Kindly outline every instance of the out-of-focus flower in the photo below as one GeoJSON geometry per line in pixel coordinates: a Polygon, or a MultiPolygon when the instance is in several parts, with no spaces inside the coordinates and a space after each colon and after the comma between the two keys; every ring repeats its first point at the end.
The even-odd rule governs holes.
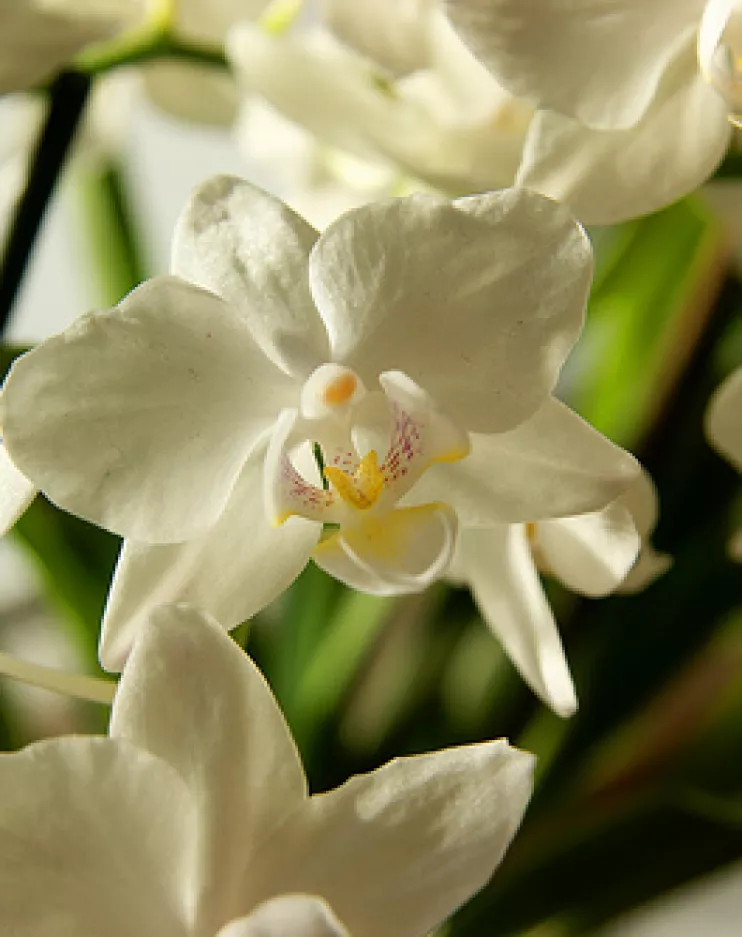
{"type": "Polygon", "coordinates": [[[451,569],[453,578],[469,585],[482,616],[532,690],[561,716],[569,716],[576,710],[577,698],[553,613],[540,581],[538,571],[554,577],[570,590],[587,597],[601,597],[618,590],[638,591],[667,569],[670,559],[654,550],[648,540],[656,520],[656,498],[653,485],[647,474],[642,472],[624,494],[606,508],[577,516],[553,518],[530,524],[502,525],[462,532],[451,569]]]}
{"type": "Polygon", "coordinates": [[[501,740],[397,760],[325,794],[310,797],[299,756],[271,692],[250,659],[213,622],[183,607],[159,609],[132,653],[116,695],[108,738],[63,737],[0,756],[0,914],[6,928],[27,935],[142,937],[348,937],[418,937],[432,929],[485,884],[502,857],[519,824],[530,795],[533,758],[501,740]]]}
{"type": "MultiPolygon", "coordinates": [[[[457,194],[518,183],[566,202],[584,224],[610,224],[656,210],[698,186],[713,170],[725,152],[729,136],[725,104],[698,74],[692,42],[677,53],[641,118],[629,127],[615,128],[567,118],[546,109],[537,112],[531,98],[511,94],[517,82],[501,87],[497,70],[490,75],[458,38],[442,14],[440,1],[361,5],[352,0],[324,0],[326,22],[355,53],[333,41],[327,34],[270,36],[253,25],[236,26],[227,45],[246,89],[262,94],[281,111],[325,141],[369,158],[383,159],[433,186],[457,194]]],[[[471,45],[488,65],[487,43],[509,31],[485,3],[464,0],[451,8],[454,19],[471,45]],[[490,29],[479,35],[480,20],[490,29]]],[[[596,54],[588,85],[602,84],[603,70],[596,54]]],[[[539,17],[531,6],[519,11],[513,22],[539,17]]],[[[564,63],[572,53],[559,56],[559,80],[571,70],[564,63]]],[[[605,27],[606,42],[612,41],[612,29],[605,27]]],[[[551,35],[546,24],[539,36],[551,35]]],[[[544,61],[554,60],[538,51],[544,61]]]]}
{"type": "MultiPolygon", "coordinates": [[[[504,92],[459,40],[435,4],[429,4],[414,25],[430,39],[424,43],[425,57],[414,73],[395,75],[384,71],[383,35],[376,35],[373,48],[382,60],[374,63],[341,44],[324,29],[274,36],[254,24],[243,23],[231,32],[227,48],[245,91],[261,95],[283,114],[306,129],[323,142],[367,161],[395,168],[453,195],[509,186],[515,178],[527,129],[534,108],[504,92]]],[[[383,19],[385,10],[371,4],[360,13],[364,23],[383,19]]],[[[412,27],[398,36],[397,54],[403,54],[402,39],[417,49],[412,27]]],[[[403,3],[394,13],[403,15],[403,3]]]]}
{"type": "MultiPolygon", "coordinates": [[[[706,435],[712,446],[740,472],[742,472],[742,384],[742,367],[732,373],[720,386],[712,397],[707,410],[705,422],[706,435]]],[[[733,536],[729,545],[730,554],[737,562],[742,562],[742,530],[738,530],[733,536]]]]}
{"type": "Polygon", "coordinates": [[[600,223],[654,210],[697,188],[714,170],[726,151],[730,135],[728,112],[739,104],[739,6],[736,0],[656,0],[644,3],[622,0],[607,7],[584,0],[566,5],[548,0],[524,4],[516,0],[445,0],[450,20],[476,55],[509,90],[542,108],[532,123],[519,177],[520,181],[571,203],[580,217],[600,223]],[[575,191],[592,205],[590,218],[573,199],[575,191]]]}
{"type": "MultiPolygon", "coordinates": [[[[205,124],[230,125],[236,117],[239,96],[233,77],[224,71],[208,65],[165,59],[143,64],[141,70],[146,91],[153,102],[164,110],[180,118],[205,124]]],[[[256,21],[270,6],[273,0],[177,0],[171,3],[170,30],[176,38],[198,45],[222,47],[230,28],[240,21],[256,21]]]]}
{"type": "Polygon", "coordinates": [[[149,0],[3,0],[0,4],[0,94],[23,90],[50,78],[82,49],[91,44],[111,37],[141,23],[150,5],[149,0]]]}
{"type": "Polygon", "coordinates": [[[216,177],[199,188],[179,221],[173,244],[173,274],[144,283],[113,310],[90,315],[14,362],[3,392],[5,442],[14,464],[57,504],[126,537],[105,617],[101,654],[105,667],[119,667],[149,609],[168,600],[194,600],[231,628],[266,605],[290,583],[312,555],[324,569],[356,588],[382,595],[420,590],[444,572],[455,543],[457,523],[478,527],[584,513],[602,508],[625,490],[637,471],[635,461],[550,396],[564,358],[581,330],[592,262],[588,239],[564,207],[522,188],[453,201],[421,195],[375,203],[342,216],[321,235],[279,201],[232,177],[216,177]],[[321,452],[325,478],[319,476],[312,450],[321,452]]]}
{"type": "Polygon", "coordinates": [[[0,537],[8,532],[34,499],[37,493],[37,489],[14,465],[5,448],[4,444],[0,441],[0,537]]]}
{"type": "Polygon", "coordinates": [[[389,165],[358,158],[347,152],[323,144],[303,128],[288,119],[260,97],[253,95],[242,100],[235,131],[242,153],[250,166],[258,166],[261,179],[267,179],[266,188],[279,194],[283,201],[320,231],[342,214],[367,203],[394,195],[408,194],[422,187],[401,178],[398,170],[389,165]]]}

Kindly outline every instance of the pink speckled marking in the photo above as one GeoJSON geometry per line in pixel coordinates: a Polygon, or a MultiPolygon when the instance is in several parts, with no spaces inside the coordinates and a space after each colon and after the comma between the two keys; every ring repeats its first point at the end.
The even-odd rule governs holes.
{"type": "Polygon", "coordinates": [[[423,454],[420,426],[409,413],[400,406],[396,401],[392,400],[390,403],[393,420],[393,425],[389,449],[380,470],[386,485],[392,485],[402,477],[407,475],[414,460],[423,454]]]}
{"type": "Polygon", "coordinates": [[[287,455],[283,454],[280,467],[280,473],[282,492],[292,512],[313,518],[322,519],[326,511],[334,502],[334,495],[332,491],[320,488],[306,481],[296,469],[287,455]]]}
{"type": "Polygon", "coordinates": [[[336,448],[332,457],[328,464],[330,464],[344,471],[349,474],[353,474],[357,468],[359,463],[358,457],[356,453],[346,448],[336,448]]]}

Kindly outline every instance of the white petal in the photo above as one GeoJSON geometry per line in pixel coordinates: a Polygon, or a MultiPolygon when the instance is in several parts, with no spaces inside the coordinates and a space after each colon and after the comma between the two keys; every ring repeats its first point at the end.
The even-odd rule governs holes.
{"type": "Polygon", "coordinates": [[[648,538],[654,530],[657,523],[659,509],[659,501],[656,487],[651,477],[647,471],[643,469],[631,485],[620,495],[619,500],[630,512],[637,531],[643,540],[648,538]]]}
{"type": "Polygon", "coordinates": [[[616,591],[620,594],[634,594],[644,589],[657,579],[666,573],[673,566],[673,558],[668,554],[656,551],[650,543],[644,543],[636,562],[616,591]]]}
{"type": "MultiPolygon", "coordinates": [[[[442,190],[456,194],[490,189],[512,184],[520,158],[525,130],[532,109],[525,105],[495,110],[494,99],[502,101],[503,93],[482,67],[491,88],[484,101],[480,83],[465,96],[451,87],[449,76],[426,70],[399,80],[390,92],[366,62],[318,37],[272,37],[247,24],[235,31],[230,40],[232,59],[246,89],[267,99],[275,109],[328,145],[375,164],[377,176],[384,170],[391,178],[395,167],[442,190]],[[521,119],[523,110],[527,112],[525,122],[521,119]]],[[[475,66],[480,65],[463,49],[475,66]]]]}
{"type": "Polygon", "coordinates": [[[104,614],[100,644],[100,660],[107,670],[120,671],[137,635],[147,624],[150,613],[160,605],[178,602],[190,603],[212,614],[227,631],[257,613],[289,586],[306,564],[321,532],[320,526],[300,518],[292,518],[277,529],[266,518],[263,496],[263,449],[251,457],[237,482],[221,518],[206,534],[180,544],[148,545],[125,540],[117,565],[104,614]]]}
{"type": "Polygon", "coordinates": [[[536,527],[536,545],[546,564],[546,570],[555,576],[568,588],[581,594],[594,597],[606,595],[615,590],[625,578],[637,558],[641,541],[628,509],[618,501],[600,511],[575,517],[560,518],[539,522],[536,527]]]}
{"type": "Polygon", "coordinates": [[[393,98],[378,88],[376,78],[367,63],[341,46],[324,33],[315,33],[307,37],[297,36],[275,37],[250,24],[242,23],[230,33],[227,52],[245,90],[259,94],[286,117],[302,126],[325,143],[360,157],[373,160],[377,154],[371,141],[379,134],[384,138],[389,134],[409,129],[407,108],[400,110],[393,98]]]}
{"type": "Polygon", "coordinates": [[[511,189],[451,202],[427,194],[387,200],[345,214],[323,233],[310,256],[310,286],[330,336],[334,358],[354,368],[370,391],[378,374],[394,366],[425,388],[445,411],[465,429],[490,432],[507,430],[532,414],[552,389],[564,359],[580,332],[592,266],[591,249],[584,232],[561,205],[521,189],[511,189]]]}
{"type": "Polygon", "coordinates": [[[565,717],[572,715],[577,707],[575,692],[555,621],[539,579],[528,542],[524,525],[510,525],[484,530],[465,530],[460,534],[457,570],[470,584],[474,598],[485,620],[524,679],[538,696],[559,715],[565,717]]]}
{"type": "Polygon", "coordinates": [[[603,508],[623,492],[639,474],[639,465],[632,456],[599,433],[561,402],[551,397],[529,420],[507,433],[489,435],[473,434],[471,455],[451,465],[432,466],[408,496],[407,501],[417,503],[443,498],[454,507],[463,526],[477,527],[506,522],[520,522],[579,514],[603,508]]]}
{"type": "MultiPolygon", "coordinates": [[[[475,102],[479,101],[479,110],[485,106],[479,95],[466,99],[470,106],[466,109],[443,83],[446,77],[424,72],[403,80],[399,91],[407,100],[407,111],[417,104],[420,113],[401,137],[397,128],[390,128],[387,135],[375,134],[374,143],[380,152],[406,172],[436,189],[453,196],[513,186],[521,159],[527,130],[533,111],[531,107],[516,99],[490,108],[485,117],[474,120],[467,119],[467,110],[474,110],[475,102]]],[[[489,97],[502,97],[502,91],[497,92],[489,97]]]]}
{"type": "Polygon", "coordinates": [[[33,501],[38,491],[35,485],[31,482],[15,467],[4,446],[0,441],[0,537],[8,532],[33,501]]]}
{"type": "Polygon", "coordinates": [[[163,59],[147,63],[141,69],[145,90],[151,101],[164,111],[186,121],[225,127],[229,127],[235,119],[239,101],[238,89],[232,77],[213,67],[163,59]]]}
{"type": "Polygon", "coordinates": [[[307,265],[309,253],[318,235],[313,228],[278,199],[242,180],[229,176],[216,176],[203,184],[195,191],[177,223],[173,241],[172,272],[212,291],[230,303],[243,319],[265,353],[287,371],[305,376],[329,357],[325,331],[309,294],[307,265]]]}
{"type": "Polygon", "coordinates": [[[470,450],[470,436],[438,410],[434,400],[402,372],[390,371],[379,376],[379,381],[389,402],[391,417],[388,449],[380,470],[384,478],[384,490],[379,501],[385,500],[391,505],[405,495],[432,464],[455,462],[467,457],[470,450]]]}
{"type": "Polygon", "coordinates": [[[438,82],[441,97],[447,96],[451,104],[458,105],[459,110],[449,113],[448,120],[462,129],[468,124],[485,124],[491,121],[491,130],[502,136],[508,123],[515,129],[515,125],[526,126],[535,109],[522,99],[514,97],[497,82],[489,71],[472,53],[452,26],[442,9],[438,8],[432,18],[432,57],[431,68],[425,72],[438,82]],[[524,125],[519,118],[526,114],[524,125]]]}
{"type": "Polygon", "coordinates": [[[444,504],[430,504],[424,506],[396,509],[385,515],[363,519],[351,527],[344,527],[317,545],[312,554],[315,563],[328,573],[352,588],[378,595],[396,595],[421,591],[443,575],[452,557],[456,539],[457,527],[455,514],[444,504]]]}
{"type": "Polygon", "coordinates": [[[245,855],[260,844],[287,815],[301,804],[306,796],[306,781],[296,748],[270,690],[252,661],[224,632],[216,622],[186,606],[164,607],[152,614],[149,626],[143,629],[126,666],[113,707],[110,736],[128,740],[158,756],[176,769],[196,799],[199,816],[199,879],[195,893],[197,917],[194,933],[214,933],[223,922],[241,916],[240,876],[245,855]]]}
{"type": "Polygon", "coordinates": [[[263,904],[246,918],[233,922],[221,930],[216,937],[299,937],[351,937],[322,899],[304,895],[288,895],[271,899],[263,904]]]}
{"type": "Polygon", "coordinates": [[[641,591],[666,572],[673,565],[673,558],[668,554],[656,551],[650,542],[650,538],[656,526],[659,512],[659,502],[657,490],[648,472],[643,469],[639,476],[617,500],[630,511],[637,532],[643,541],[637,560],[617,590],[621,594],[631,594],[641,591]]]}
{"type": "Polygon", "coordinates": [[[323,18],[329,28],[343,41],[396,75],[401,75],[426,67],[430,56],[430,23],[436,0],[376,0],[371,4],[360,4],[355,0],[323,0],[323,18]]]}
{"type": "Polygon", "coordinates": [[[175,30],[178,35],[196,42],[219,44],[223,42],[230,27],[241,20],[256,20],[274,0],[209,0],[208,4],[200,0],[178,0],[173,9],[175,30]]]}
{"type": "Polygon", "coordinates": [[[515,94],[596,127],[628,127],[637,121],[647,108],[667,64],[684,38],[698,25],[706,0],[609,0],[597,4],[594,0],[530,0],[526,5],[520,0],[445,0],[449,18],[473,51],[492,71],[498,81],[515,94]]]}
{"type": "Polygon", "coordinates": [[[519,824],[531,792],[532,757],[509,746],[502,740],[396,760],[371,774],[355,777],[338,789],[312,799],[268,845],[262,856],[256,888],[267,896],[297,891],[323,896],[354,937],[422,937],[484,885],[500,861],[519,824]]]}
{"type": "Polygon", "coordinates": [[[742,105],[742,96],[739,65],[740,23],[740,11],[737,0],[708,0],[701,23],[698,37],[697,52],[699,67],[705,78],[719,93],[724,99],[731,115],[737,123],[742,105]]]}
{"type": "Polygon", "coordinates": [[[145,282],[112,310],[83,317],[65,332],[45,342],[13,363],[3,394],[5,443],[14,464],[60,506],[115,532],[143,542],[173,542],[200,533],[218,519],[248,455],[259,436],[282,406],[282,398],[293,399],[295,392],[289,380],[265,358],[238,317],[218,297],[171,277],[145,282]]]}
{"type": "Polygon", "coordinates": [[[670,64],[648,109],[639,122],[625,130],[593,130],[576,121],[548,111],[538,112],[530,127],[517,182],[567,203],[585,224],[611,224],[658,210],[697,188],[711,175],[725,154],[731,135],[726,106],[721,98],[706,82],[697,70],[695,45],[690,41],[670,64]]]}
{"type": "Polygon", "coordinates": [[[79,51],[88,44],[111,37],[120,30],[138,21],[145,14],[145,4],[139,0],[127,0],[92,3],[88,0],[75,3],[40,3],[36,0],[10,0],[2,5],[2,32],[0,36],[0,94],[28,88],[50,78],[79,51]]]}
{"type": "Polygon", "coordinates": [[[296,428],[299,421],[298,412],[294,409],[286,409],[280,414],[272,432],[265,461],[263,487],[265,511],[269,522],[275,526],[281,525],[294,514],[320,523],[334,521],[334,506],[336,499],[332,491],[323,489],[317,472],[312,476],[306,475],[294,465],[292,445],[296,440],[296,428]]]}
{"type": "Polygon", "coordinates": [[[742,472],[742,368],[738,368],[726,379],[715,392],[708,406],[705,419],[705,431],[710,442],[717,451],[732,463],[737,470],[742,472]]]}
{"type": "Polygon", "coordinates": [[[175,771],[168,765],[144,751],[119,741],[89,738],[65,738],[33,745],[16,754],[0,755],[0,918],[7,933],[23,937],[75,937],[104,934],[109,937],[188,937],[195,834],[192,798],[175,771]]]}

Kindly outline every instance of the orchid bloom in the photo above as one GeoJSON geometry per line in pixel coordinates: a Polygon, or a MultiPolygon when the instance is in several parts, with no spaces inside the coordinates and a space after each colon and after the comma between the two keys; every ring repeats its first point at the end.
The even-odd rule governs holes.
{"type": "Polygon", "coordinates": [[[27,89],[49,79],[79,52],[90,44],[109,38],[140,23],[147,13],[148,0],[37,0],[0,0],[0,94],[27,89]]]}
{"type": "MultiPolygon", "coordinates": [[[[672,63],[641,119],[619,129],[535,108],[540,101],[517,69],[534,48],[546,94],[571,74],[571,61],[590,60],[589,73],[574,93],[609,87],[601,78],[614,50],[593,54],[597,42],[584,42],[581,27],[575,30],[576,54],[570,49],[552,57],[552,34],[568,16],[601,18],[603,8],[579,3],[577,13],[560,12],[541,22],[550,3],[516,4],[500,15],[502,4],[478,0],[455,0],[447,6],[454,24],[490,72],[474,57],[443,16],[443,0],[359,4],[354,0],[323,0],[325,23],[346,45],[345,49],[321,36],[269,36],[250,24],[234,28],[227,48],[247,90],[259,92],[280,111],[328,143],[369,158],[381,159],[441,190],[457,194],[516,183],[565,202],[584,224],[611,224],[657,210],[697,187],[715,168],[727,148],[729,133],[724,102],[698,74],[691,46],[672,63]],[[514,76],[493,66],[488,44],[508,52],[510,39],[522,42],[521,58],[509,63],[514,76]],[[546,67],[554,61],[554,81],[546,67]],[[547,52],[539,46],[548,37],[547,52]]],[[[613,20],[597,39],[614,44],[613,20]]],[[[641,4],[648,20],[653,17],[656,3],[641,4]]],[[[626,27],[627,42],[634,42],[634,31],[626,27]]]]}
{"type": "Polygon", "coordinates": [[[539,571],[555,577],[570,590],[587,597],[601,597],[616,591],[639,591],[667,569],[671,559],[656,552],[648,541],[656,519],[656,495],[650,477],[642,472],[625,493],[601,511],[570,517],[553,518],[530,524],[505,525],[462,532],[451,569],[454,579],[469,585],[481,614],[528,685],[548,705],[563,718],[572,715],[577,707],[577,698],[555,620],[538,575],[539,571]]]}
{"type": "Polygon", "coordinates": [[[256,613],[288,586],[310,558],[352,587],[379,595],[419,591],[444,573],[455,547],[457,528],[531,521],[598,510],[617,498],[637,473],[636,462],[550,395],[565,357],[580,332],[591,273],[591,250],[583,231],[561,205],[519,188],[453,201],[421,195],[378,202],[342,216],[320,235],[278,200],[233,177],[216,177],[198,188],[175,230],[171,276],[146,281],[112,310],[91,314],[15,361],[2,392],[4,441],[14,466],[58,505],[126,537],[104,618],[100,660],[109,669],[119,668],[150,609],[169,601],[190,601],[212,612],[228,629],[256,613]]]}
{"type": "MultiPolygon", "coordinates": [[[[278,111],[329,146],[351,154],[375,166],[400,172],[451,194],[462,194],[512,185],[520,161],[524,137],[535,108],[505,92],[469,52],[442,15],[438,1],[424,4],[414,20],[407,22],[407,4],[346,4],[345,18],[357,17],[360,21],[352,36],[347,28],[341,35],[348,42],[354,37],[362,52],[376,56],[372,61],[338,41],[325,29],[273,36],[253,23],[241,23],[230,32],[227,51],[244,90],[251,96],[260,95],[278,111]],[[392,55],[412,67],[411,56],[415,58],[415,71],[403,72],[399,61],[394,72],[388,71],[392,55]]],[[[242,145],[249,151],[252,143],[247,137],[242,145]]]]}
{"type": "Polygon", "coordinates": [[[655,210],[696,189],[715,169],[725,153],[730,139],[729,114],[733,117],[742,102],[739,62],[742,7],[736,0],[613,0],[609,4],[580,0],[566,4],[555,0],[444,0],[451,21],[469,47],[509,91],[541,107],[529,131],[518,181],[567,201],[584,221],[614,220],[655,210]],[[584,217],[573,198],[574,191],[594,203],[595,219],[584,217]],[[600,170],[601,155],[607,165],[600,170]]]}
{"type": "MultiPolygon", "coordinates": [[[[712,446],[740,472],[742,472],[742,428],[740,418],[742,407],[742,368],[738,368],[728,376],[713,395],[707,409],[705,424],[706,435],[712,446]]],[[[729,545],[729,553],[737,562],[742,562],[742,530],[737,530],[733,536],[729,545]]]]}
{"type": "Polygon", "coordinates": [[[367,203],[394,195],[410,194],[421,187],[410,180],[402,180],[397,169],[356,157],[346,151],[325,145],[306,130],[289,120],[259,96],[253,95],[243,100],[235,127],[235,133],[242,155],[260,178],[267,181],[264,187],[279,194],[285,203],[320,231],[342,214],[367,203]]]}
{"type": "Polygon", "coordinates": [[[310,797],[299,755],[271,692],[253,662],[212,621],[188,607],[158,609],[128,661],[114,701],[108,737],[67,737],[36,743],[14,754],[0,754],[0,916],[7,931],[26,937],[133,937],[423,937],[485,884],[500,861],[519,824],[530,795],[533,758],[500,740],[399,759],[325,794],[310,797]]]}
{"type": "MultiPolygon", "coordinates": [[[[141,70],[147,95],[158,107],[180,118],[200,123],[228,126],[234,121],[239,103],[239,96],[233,77],[227,72],[208,65],[167,59],[162,59],[142,64],[141,70]]],[[[222,47],[231,28],[238,22],[258,20],[271,7],[273,0],[168,0],[167,27],[177,39],[203,46],[222,47]]]]}

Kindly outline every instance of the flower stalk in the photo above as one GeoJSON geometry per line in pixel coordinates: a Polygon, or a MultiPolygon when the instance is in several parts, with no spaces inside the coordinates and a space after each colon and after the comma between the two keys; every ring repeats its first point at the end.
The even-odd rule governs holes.
{"type": "Polygon", "coordinates": [[[50,89],[49,111],[32,157],[27,186],[18,204],[10,228],[7,244],[0,268],[0,335],[6,331],[14,303],[39,231],[44,214],[68,155],[86,105],[91,86],[91,77],[77,72],[63,72],[53,82],[50,89]]]}
{"type": "Polygon", "coordinates": [[[81,699],[109,706],[113,699],[117,685],[115,681],[70,673],[27,662],[4,652],[0,652],[0,674],[29,685],[81,699]]]}

